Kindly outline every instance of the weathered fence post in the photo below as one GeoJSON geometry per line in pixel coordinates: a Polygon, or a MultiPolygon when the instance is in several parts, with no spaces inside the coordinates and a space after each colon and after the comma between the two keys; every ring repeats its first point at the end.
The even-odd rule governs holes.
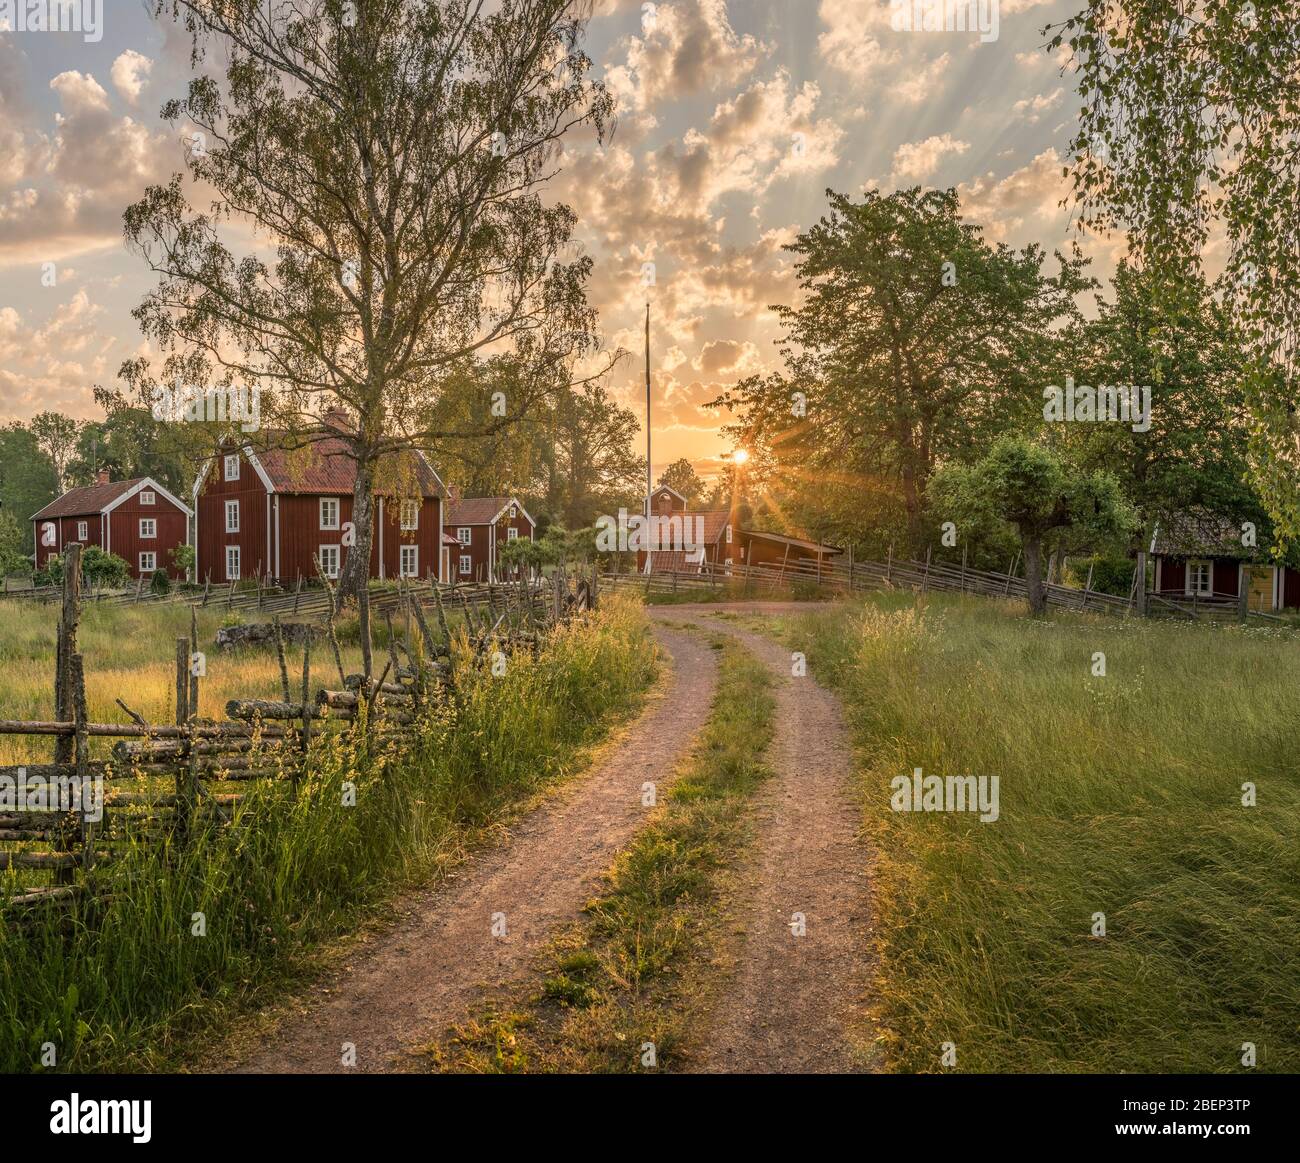
{"type": "MultiPolygon", "coordinates": [[[[81,587],[80,563],[82,547],[74,542],[65,549],[63,561],[63,599],[58,634],[55,696],[57,721],[66,723],[74,719],[74,691],[71,672],[71,659],[77,652],[77,633],[80,613],[81,587]]],[[[71,763],[75,756],[75,740],[70,736],[60,736],[56,738],[54,759],[56,763],[71,763]]]]}
{"type": "Polygon", "coordinates": [[[1135,594],[1136,612],[1139,617],[1146,617],[1148,608],[1147,603],[1146,578],[1146,551],[1138,550],[1137,557],[1135,579],[1135,594]]]}
{"type": "Polygon", "coordinates": [[[1248,575],[1243,568],[1239,573],[1239,589],[1238,600],[1239,608],[1238,612],[1240,621],[1244,624],[1248,623],[1249,607],[1248,603],[1249,598],[1248,575]]]}
{"type": "Polygon", "coordinates": [[[923,575],[921,593],[926,594],[928,587],[928,577],[931,561],[932,547],[927,547],[927,551],[923,575]]]}
{"type": "MultiPolygon", "coordinates": [[[[75,727],[74,743],[78,793],[81,803],[79,838],[82,852],[83,868],[88,876],[93,872],[94,858],[94,821],[88,818],[87,803],[89,779],[89,747],[87,726],[88,716],[85,689],[83,657],[79,652],[70,657],[70,671],[73,689],[72,693],[73,719],[75,727]]],[[[102,796],[99,804],[102,810],[102,796]]]]}
{"type": "MultiPolygon", "coordinates": [[[[196,751],[192,732],[181,736],[175,781],[176,805],[178,827],[182,835],[188,832],[192,807],[191,787],[197,774],[194,765],[196,751]]],[[[189,699],[190,662],[189,639],[179,636],[175,641],[175,658],[176,670],[175,685],[176,703],[175,718],[176,726],[182,728],[188,725],[190,716],[189,699]]]]}
{"type": "Polygon", "coordinates": [[[961,592],[965,595],[966,585],[967,546],[963,544],[962,552],[961,575],[960,583],[961,585],[961,592]]]}

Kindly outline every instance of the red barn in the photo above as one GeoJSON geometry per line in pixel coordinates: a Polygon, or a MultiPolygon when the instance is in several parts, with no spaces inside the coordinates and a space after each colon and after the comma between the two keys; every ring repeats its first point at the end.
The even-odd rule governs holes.
{"type": "Polygon", "coordinates": [[[515,496],[461,498],[453,487],[445,524],[448,534],[455,542],[447,547],[448,579],[467,581],[500,581],[497,553],[497,545],[519,538],[534,539],[536,524],[515,496]]]}
{"type": "Polygon", "coordinates": [[[163,487],[148,477],[112,482],[106,469],[98,472],[96,484],[70,490],[32,516],[37,567],[43,567],[69,544],[95,545],[126,560],[131,578],[148,578],[161,569],[174,579],[183,580],[185,572],[176,568],[169,551],[189,543],[188,527],[191,510],[163,487]]]}
{"type": "MultiPolygon", "coordinates": [[[[224,582],[267,575],[285,584],[317,577],[316,561],[328,577],[339,577],[349,551],[356,467],[341,438],[330,436],[294,450],[272,448],[261,451],[233,444],[206,464],[194,483],[198,578],[224,582]]],[[[378,467],[370,568],[370,577],[383,578],[436,576],[440,581],[444,486],[421,452],[409,451],[383,457],[378,467]]]]}

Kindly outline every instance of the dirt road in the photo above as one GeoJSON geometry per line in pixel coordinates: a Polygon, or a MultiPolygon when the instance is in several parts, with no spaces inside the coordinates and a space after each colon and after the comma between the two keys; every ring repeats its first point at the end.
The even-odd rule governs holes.
{"type": "Polygon", "coordinates": [[[381,1072],[401,1068],[404,1054],[463,1018],[479,995],[480,987],[510,981],[525,973],[532,958],[558,925],[577,918],[618,849],[631,837],[645,813],[641,798],[645,781],[665,785],[707,716],[716,683],[716,658],[707,643],[689,634],[658,627],[656,635],[671,657],[671,681],[598,765],[551,802],[524,819],[504,844],[469,862],[454,879],[405,903],[406,916],[387,933],[357,950],[351,967],[319,987],[298,1012],[267,1037],[261,1050],[236,1069],[242,1072],[381,1072]],[[344,1064],[347,1045],[355,1047],[355,1065],[344,1064]]]}
{"type": "Polygon", "coordinates": [[[715,1072],[846,1072],[871,1069],[870,1049],[849,1045],[846,1030],[867,1028],[860,1013],[870,969],[868,942],[872,918],[865,848],[857,838],[859,816],[851,790],[852,753],[837,700],[808,674],[794,678],[791,651],[770,639],[709,615],[726,610],[751,615],[809,609],[806,603],[750,603],[733,605],[663,606],[650,611],[659,624],[690,623],[730,633],[770,668],[776,680],[777,714],[775,733],[768,759],[776,774],[759,795],[760,827],[756,862],[750,870],[743,919],[744,938],[734,978],[713,1013],[704,1070],[715,1072]]]}

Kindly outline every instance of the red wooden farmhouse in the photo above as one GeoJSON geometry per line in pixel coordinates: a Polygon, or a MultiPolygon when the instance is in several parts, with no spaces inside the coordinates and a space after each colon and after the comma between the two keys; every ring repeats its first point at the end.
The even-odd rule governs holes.
{"type": "Polygon", "coordinates": [[[656,519],[659,547],[637,552],[637,569],[642,572],[701,572],[706,566],[727,567],[738,564],[779,568],[822,564],[842,550],[805,539],[738,527],[730,510],[691,510],[685,497],[668,485],[661,485],[650,494],[649,514],[656,519]]]}
{"type": "MultiPolygon", "coordinates": [[[[268,576],[286,585],[317,577],[317,561],[327,577],[338,577],[350,551],[355,465],[340,438],[329,436],[292,450],[231,444],[202,468],[193,487],[196,518],[197,580],[227,581],[268,576]]],[[[377,471],[370,576],[377,578],[436,578],[443,581],[442,564],[444,486],[421,452],[392,453],[381,460],[377,471]]]]}
{"type": "Polygon", "coordinates": [[[61,555],[65,546],[72,543],[97,546],[126,560],[132,578],[150,578],[158,570],[165,570],[170,577],[183,580],[184,571],[177,569],[169,551],[188,543],[189,507],[149,477],[112,482],[106,469],[99,471],[95,485],[71,489],[32,516],[37,567],[42,567],[61,555]]]}
{"type": "Polygon", "coordinates": [[[515,496],[462,498],[454,485],[450,493],[445,524],[447,532],[447,580],[474,581],[499,581],[503,576],[498,558],[498,547],[516,539],[535,539],[535,522],[515,496]]]}

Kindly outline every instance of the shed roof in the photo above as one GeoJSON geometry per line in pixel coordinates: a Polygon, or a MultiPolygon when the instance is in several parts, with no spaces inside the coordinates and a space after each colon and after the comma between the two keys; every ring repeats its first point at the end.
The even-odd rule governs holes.
{"type": "Polygon", "coordinates": [[[1255,552],[1242,544],[1241,527],[1225,517],[1200,508],[1192,508],[1169,515],[1157,524],[1151,543],[1151,552],[1158,555],[1183,557],[1190,556],[1224,557],[1246,560],[1255,556],[1255,552]]]}

